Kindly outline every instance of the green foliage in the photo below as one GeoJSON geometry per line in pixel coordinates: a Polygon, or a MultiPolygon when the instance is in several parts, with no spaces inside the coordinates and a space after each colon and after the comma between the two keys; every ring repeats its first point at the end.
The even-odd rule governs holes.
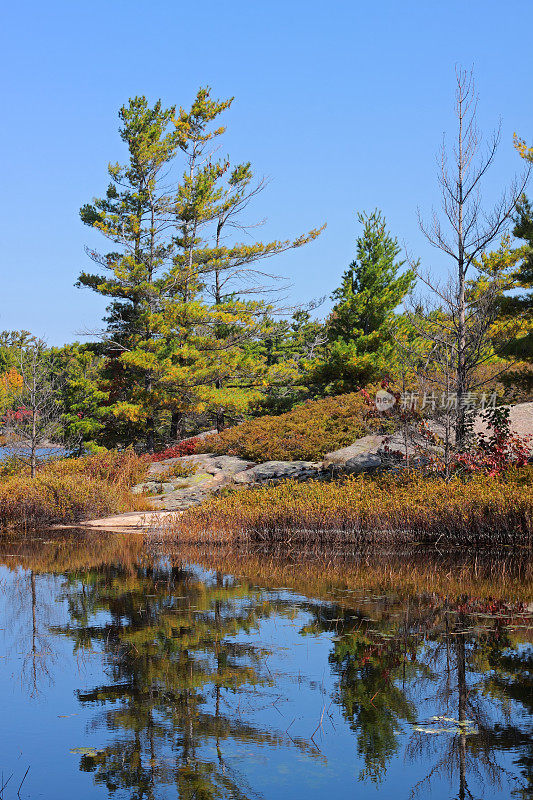
{"type": "Polygon", "coordinates": [[[533,211],[529,200],[523,196],[517,208],[517,212],[513,233],[516,238],[526,243],[522,249],[523,257],[513,276],[515,287],[522,291],[511,296],[507,296],[502,303],[502,313],[504,317],[514,319],[521,317],[524,321],[524,329],[519,337],[513,337],[511,341],[505,344],[505,355],[517,357],[521,360],[533,362],[533,211]]]}
{"type": "Polygon", "coordinates": [[[358,438],[365,434],[367,427],[364,417],[367,410],[364,399],[360,394],[355,393],[313,401],[309,400],[289,412],[275,416],[264,416],[230,428],[215,436],[204,438],[202,448],[213,453],[234,455],[254,461],[261,462],[271,460],[316,460],[321,458],[325,453],[353,443],[358,438]]]}
{"type": "Polygon", "coordinates": [[[95,354],[89,347],[74,343],[52,351],[56,373],[58,377],[63,413],[62,418],[63,438],[71,447],[75,448],[81,453],[96,446],[103,433],[108,412],[109,393],[103,389],[103,378],[104,358],[95,354]]]}
{"type": "Polygon", "coordinates": [[[23,349],[37,341],[35,337],[27,331],[22,330],[20,331],[4,331],[0,332],[0,373],[4,373],[10,369],[19,367],[20,363],[20,356],[23,349]]]}
{"type": "Polygon", "coordinates": [[[129,164],[109,166],[111,182],[105,197],[81,208],[81,219],[111,241],[113,250],[106,254],[90,253],[105,274],[81,273],[78,283],[112,299],[107,315],[107,369],[111,413],[116,419],[114,441],[145,441],[146,449],[153,451],[158,440],[168,438],[185,414],[209,413],[221,427],[225,413],[241,414],[257,399],[265,368],[264,357],[247,343],[260,339],[269,305],[262,299],[264,274],[253,267],[257,263],[292,248],[300,247],[318,236],[319,230],[285,241],[244,243],[228,241],[231,230],[246,228],[239,216],[264,183],[252,184],[253,173],[249,163],[231,165],[228,159],[214,160],[213,143],[226,129],[218,124],[218,117],[230,107],[232,100],[213,100],[207,87],[199,90],[189,111],[163,108],[159,101],[151,108],[144,97],[136,97],[120,110],[121,135],[128,148],[129,164]],[[184,163],[181,179],[176,182],[173,171],[179,155],[184,163]]]}
{"type": "Polygon", "coordinates": [[[311,314],[322,302],[321,298],[298,310],[287,320],[277,320],[269,317],[265,322],[262,340],[255,346],[266,362],[265,386],[258,402],[250,409],[254,415],[269,414],[279,414],[289,411],[295,406],[317,393],[317,387],[311,385],[312,372],[317,362],[324,358],[327,336],[324,322],[312,318],[311,314]]]}
{"type": "Polygon", "coordinates": [[[333,292],[332,299],[336,301],[328,321],[328,336],[330,344],[325,360],[316,367],[312,379],[317,382],[330,387],[330,391],[337,393],[353,390],[378,377],[393,373],[396,351],[393,336],[395,321],[394,312],[414,285],[415,277],[413,270],[409,269],[400,273],[406,261],[398,261],[400,250],[397,240],[387,231],[385,220],[380,211],[376,210],[372,214],[360,213],[358,218],[363,227],[363,233],[357,239],[355,259],[344,274],[341,286],[333,292]]]}

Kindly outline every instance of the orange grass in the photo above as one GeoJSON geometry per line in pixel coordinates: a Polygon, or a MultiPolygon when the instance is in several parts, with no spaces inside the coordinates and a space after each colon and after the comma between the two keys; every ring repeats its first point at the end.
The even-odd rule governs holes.
{"type": "Polygon", "coordinates": [[[0,523],[3,527],[32,528],[61,523],[71,524],[94,517],[99,517],[134,509],[143,510],[149,508],[145,499],[130,492],[130,485],[142,479],[146,473],[149,461],[136,455],[131,451],[117,452],[111,451],[86,457],[50,461],[42,466],[34,479],[25,473],[8,477],[0,482],[0,523]]]}
{"type": "Polygon", "coordinates": [[[498,479],[478,475],[467,480],[455,478],[448,482],[436,477],[412,475],[400,479],[393,476],[373,478],[361,476],[330,482],[318,480],[301,483],[290,481],[262,488],[240,489],[224,497],[212,498],[200,507],[184,513],[174,524],[170,532],[181,540],[223,539],[242,539],[254,541],[283,541],[315,539],[321,541],[406,541],[421,540],[502,543],[519,541],[530,545],[533,526],[533,468],[526,468],[518,478],[498,479]]]}

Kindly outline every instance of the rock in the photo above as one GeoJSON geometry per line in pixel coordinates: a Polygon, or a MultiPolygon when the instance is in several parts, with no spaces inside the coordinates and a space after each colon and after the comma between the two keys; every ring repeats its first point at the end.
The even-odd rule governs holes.
{"type": "Polygon", "coordinates": [[[151,500],[151,504],[154,509],[174,510],[181,510],[198,505],[205,501],[211,494],[219,490],[224,484],[224,480],[221,475],[216,477],[209,476],[209,479],[200,484],[178,489],[151,500]]]}
{"type": "Polygon", "coordinates": [[[219,471],[223,472],[225,475],[232,476],[242,472],[255,466],[255,462],[250,462],[236,457],[224,455],[220,456],[215,455],[211,455],[209,463],[206,464],[206,471],[215,474],[219,471]]]}
{"type": "MultiPolygon", "coordinates": [[[[512,405],[510,409],[509,419],[509,423],[511,431],[521,437],[524,437],[533,434],[533,402],[525,402],[512,405]]],[[[475,433],[487,433],[487,428],[485,424],[478,415],[475,421],[474,426],[475,433]]]]}
{"type": "Polygon", "coordinates": [[[154,494],[159,492],[159,488],[161,485],[161,483],[156,481],[149,481],[144,483],[138,484],[132,487],[131,490],[133,494],[150,493],[154,494]]]}
{"type": "Polygon", "coordinates": [[[211,481],[213,476],[207,473],[194,473],[193,475],[181,478],[173,478],[171,481],[174,490],[182,489],[201,484],[207,481],[211,481]]]}
{"type": "Polygon", "coordinates": [[[286,479],[290,478],[303,479],[317,475],[321,468],[321,465],[315,462],[301,461],[269,461],[250,468],[235,475],[234,482],[238,484],[245,484],[265,481],[286,479]]]}
{"type": "Polygon", "coordinates": [[[381,459],[378,452],[381,447],[385,437],[382,435],[368,435],[358,440],[351,445],[326,454],[323,461],[323,467],[327,469],[346,469],[357,472],[362,471],[367,468],[374,469],[381,465],[381,459]],[[351,462],[350,466],[347,465],[351,462]]]}
{"type": "Polygon", "coordinates": [[[347,472],[355,474],[361,472],[372,471],[381,467],[382,465],[382,459],[380,455],[376,453],[369,453],[362,453],[351,458],[346,461],[343,468],[347,472]]]}
{"type": "Polygon", "coordinates": [[[155,462],[150,465],[148,472],[150,477],[156,477],[169,471],[176,465],[184,466],[191,465],[202,472],[214,475],[222,472],[225,475],[229,477],[249,468],[254,465],[254,462],[245,461],[236,457],[224,455],[221,456],[209,453],[205,453],[167,459],[159,462],[155,462]]]}

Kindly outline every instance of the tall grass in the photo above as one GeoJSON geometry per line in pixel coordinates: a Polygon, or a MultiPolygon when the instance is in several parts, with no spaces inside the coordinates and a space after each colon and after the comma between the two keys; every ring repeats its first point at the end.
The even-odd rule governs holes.
{"type": "Polygon", "coordinates": [[[111,451],[82,458],[60,459],[42,465],[34,480],[23,470],[20,474],[10,476],[0,481],[0,523],[3,527],[34,528],[60,523],[71,524],[87,519],[118,513],[136,508],[142,510],[147,508],[146,500],[139,496],[134,496],[128,488],[143,478],[148,466],[148,460],[137,456],[132,451],[118,452],[111,451]]]}
{"type": "Polygon", "coordinates": [[[224,497],[212,498],[199,508],[187,512],[174,522],[173,534],[183,540],[219,539],[243,539],[253,541],[281,541],[312,540],[341,542],[374,541],[431,541],[499,544],[519,541],[530,545],[533,528],[533,468],[526,468],[520,475],[497,479],[479,475],[466,480],[457,477],[448,482],[436,477],[426,477],[416,474],[403,477],[385,476],[374,478],[363,476],[328,482],[317,480],[301,483],[290,481],[274,486],[238,490],[224,497]]]}

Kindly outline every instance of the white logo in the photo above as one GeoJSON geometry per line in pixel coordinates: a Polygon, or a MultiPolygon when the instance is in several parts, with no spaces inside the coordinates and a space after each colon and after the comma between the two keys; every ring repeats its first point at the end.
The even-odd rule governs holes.
{"type": "Polygon", "coordinates": [[[381,389],[376,393],[375,402],[378,411],[387,411],[391,409],[396,402],[396,398],[389,392],[387,390],[381,389]]]}

